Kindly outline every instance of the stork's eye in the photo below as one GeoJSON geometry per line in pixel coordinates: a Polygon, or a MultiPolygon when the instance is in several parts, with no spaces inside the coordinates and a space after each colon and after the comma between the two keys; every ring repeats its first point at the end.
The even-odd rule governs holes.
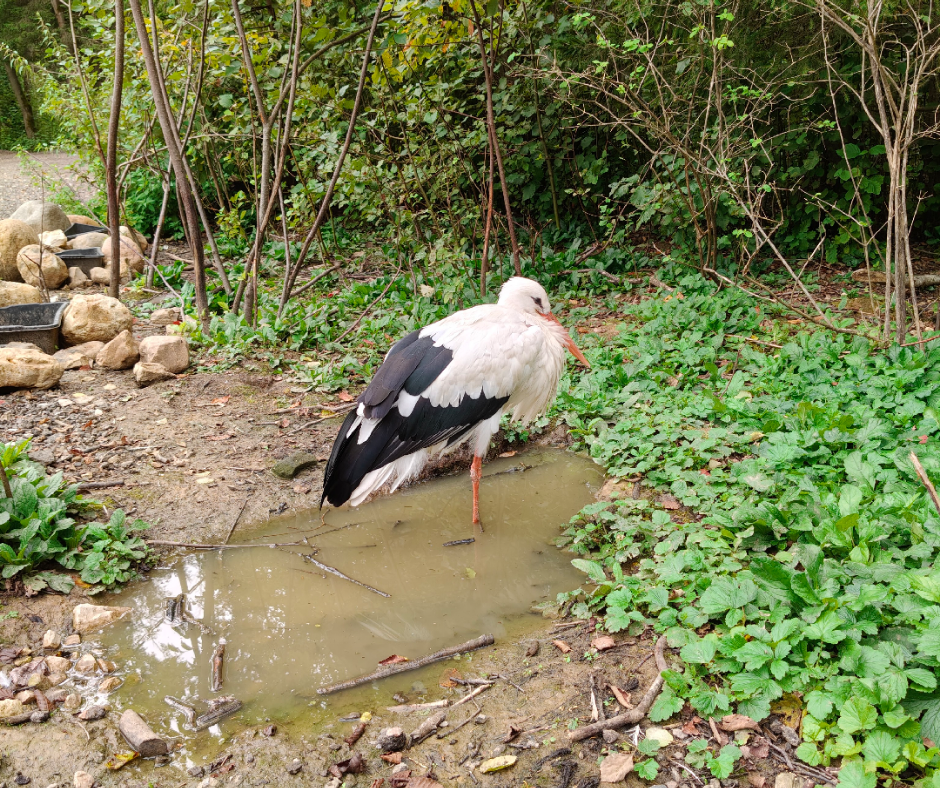
{"type": "Polygon", "coordinates": [[[532,297],[533,301],[539,310],[544,310],[545,306],[541,298],[539,297],[532,297]]]}

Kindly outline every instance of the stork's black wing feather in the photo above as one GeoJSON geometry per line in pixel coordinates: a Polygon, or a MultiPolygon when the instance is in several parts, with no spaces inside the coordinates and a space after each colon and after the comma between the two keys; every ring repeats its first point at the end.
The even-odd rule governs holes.
{"type": "Polygon", "coordinates": [[[464,397],[456,407],[434,407],[426,398],[420,398],[408,416],[403,416],[395,406],[402,391],[414,396],[421,394],[435,381],[453,359],[452,349],[435,345],[431,337],[422,337],[416,330],[394,345],[368,387],[359,398],[365,418],[380,420],[367,439],[359,444],[360,428],[352,429],[358,416],[358,409],[349,414],[339,432],[324,474],[322,501],[338,506],[348,501],[367,473],[414,452],[445,441],[456,443],[480,422],[494,415],[509,398],[464,397]]]}
{"type": "Polygon", "coordinates": [[[421,449],[428,448],[444,441],[450,444],[457,442],[480,422],[493,416],[507,400],[509,396],[489,398],[482,396],[475,399],[466,395],[456,407],[434,407],[426,398],[420,398],[409,416],[402,416],[397,408],[390,409],[364,442],[358,443],[359,427],[348,433],[356,417],[355,411],[349,415],[339,433],[326,469],[321,504],[326,500],[336,507],[348,501],[367,473],[421,449]]]}
{"type": "Polygon", "coordinates": [[[391,348],[379,370],[359,399],[365,406],[364,415],[368,418],[381,419],[391,410],[402,390],[413,395],[421,393],[436,379],[452,360],[453,352],[444,346],[435,346],[432,337],[419,337],[420,331],[415,331],[402,339],[391,348]]]}

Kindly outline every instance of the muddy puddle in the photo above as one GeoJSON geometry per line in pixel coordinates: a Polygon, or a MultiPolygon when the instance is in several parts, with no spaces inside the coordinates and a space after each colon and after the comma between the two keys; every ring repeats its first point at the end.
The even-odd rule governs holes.
{"type": "Polygon", "coordinates": [[[442,665],[407,673],[375,684],[320,697],[316,688],[374,671],[378,662],[394,654],[415,658],[490,632],[498,642],[526,634],[543,621],[530,608],[580,584],[584,577],[570,566],[571,555],[552,546],[561,524],[592,500],[603,474],[590,460],[562,451],[547,449],[489,463],[480,491],[485,533],[473,533],[470,521],[470,484],[467,474],[436,479],[352,510],[329,511],[323,525],[318,510],[276,519],[242,537],[242,542],[281,543],[308,540],[308,545],[193,552],[151,572],[148,580],[102,602],[131,606],[133,615],[103,632],[99,643],[120,668],[125,684],[107,699],[116,709],[135,708],[160,734],[186,739],[188,755],[240,727],[270,720],[315,722],[392,703],[395,692],[413,700],[435,692],[442,665]],[[163,696],[207,700],[218,694],[233,694],[245,704],[237,714],[205,733],[188,732],[182,715],[165,704],[163,696]],[[166,598],[185,593],[189,613],[206,627],[165,622],[166,598]],[[226,641],[223,693],[210,692],[212,653],[223,636],[226,641]],[[315,559],[388,594],[387,598],[319,569],[301,556],[316,548],[315,559]],[[444,543],[474,537],[473,544],[444,547],[444,543]]]}

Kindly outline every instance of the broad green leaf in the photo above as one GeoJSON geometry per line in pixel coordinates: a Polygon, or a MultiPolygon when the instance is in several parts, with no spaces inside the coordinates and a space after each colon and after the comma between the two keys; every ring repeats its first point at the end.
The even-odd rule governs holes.
{"type": "Polygon", "coordinates": [[[719,577],[712,582],[702,595],[699,601],[699,606],[706,614],[713,615],[734,609],[742,608],[756,598],[757,586],[750,580],[737,580],[726,577],[719,577]]]}
{"type": "Polygon", "coordinates": [[[894,764],[900,754],[901,742],[897,737],[886,731],[881,730],[871,733],[865,740],[863,747],[863,753],[866,761],[872,761],[887,768],[894,764]]]}
{"type": "Polygon", "coordinates": [[[597,562],[584,559],[574,559],[570,562],[575,568],[587,574],[591,581],[598,584],[606,582],[607,580],[603,567],[597,562]]]}
{"type": "Polygon", "coordinates": [[[873,727],[877,721],[878,715],[877,710],[869,703],[856,697],[851,697],[842,707],[838,723],[842,731],[850,734],[869,729],[873,727]]]}
{"type": "Polygon", "coordinates": [[[866,772],[862,763],[860,760],[853,760],[843,764],[838,775],[838,779],[837,788],[875,788],[877,781],[877,776],[866,772]]]}

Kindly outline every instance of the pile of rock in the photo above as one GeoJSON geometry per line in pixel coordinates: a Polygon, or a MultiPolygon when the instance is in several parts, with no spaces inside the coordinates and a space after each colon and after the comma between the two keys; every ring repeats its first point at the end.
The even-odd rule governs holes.
{"type": "Polygon", "coordinates": [[[133,228],[121,225],[119,242],[115,244],[106,232],[89,232],[67,240],[65,232],[72,224],[99,225],[98,221],[88,216],[66,214],[60,206],[48,202],[30,201],[20,206],[10,218],[0,221],[0,307],[23,303],[37,303],[41,301],[40,285],[44,283],[47,289],[57,289],[66,286],[74,290],[96,284],[109,285],[114,258],[118,257],[121,283],[128,281],[134,273],[142,273],[146,264],[143,254],[150,248],[147,239],[133,228]],[[106,265],[91,269],[88,275],[79,267],[68,268],[57,254],[67,248],[74,249],[100,248],[106,265]],[[112,246],[118,246],[116,254],[112,246]]]}
{"type": "Polygon", "coordinates": [[[0,347],[0,388],[27,388],[46,389],[57,385],[65,370],[93,367],[110,370],[133,369],[138,385],[143,386],[172,378],[189,367],[189,353],[186,339],[179,335],[153,336],[138,341],[131,331],[134,319],[130,311],[118,300],[106,295],[74,295],[65,311],[61,327],[61,337],[69,346],[50,356],[29,343],[11,343],[0,347]]]}

